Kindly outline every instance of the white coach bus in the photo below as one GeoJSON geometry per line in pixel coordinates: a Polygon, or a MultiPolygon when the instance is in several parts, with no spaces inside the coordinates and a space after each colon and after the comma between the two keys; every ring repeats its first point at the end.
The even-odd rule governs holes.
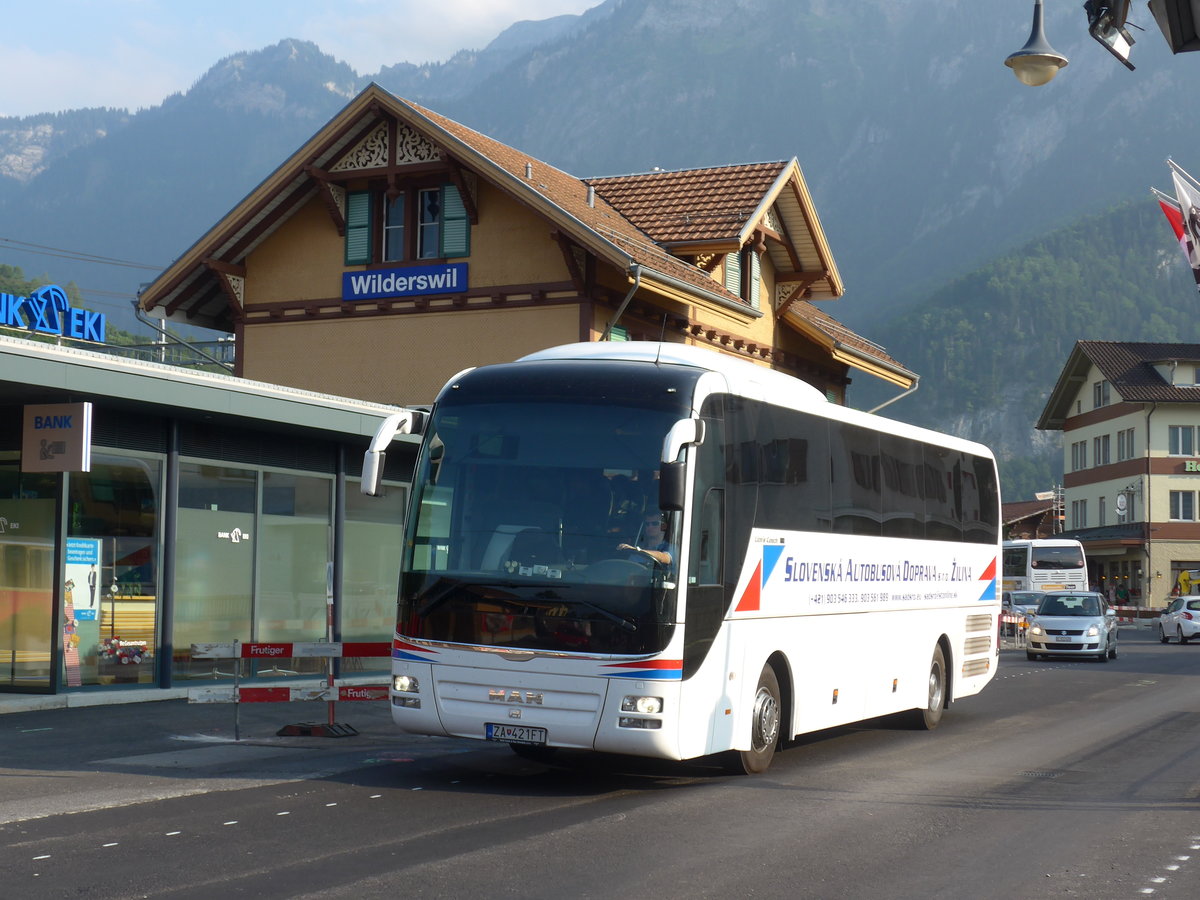
{"type": "Polygon", "coordinates": [[[672,343],[581,343],[542,351],[510,363],[465,370],[445,385],[430,413],[399,416],[379,430],[364,461],[363,492],[378,492],[383,452],[397,430],[423,434],[406,521],[390,696],[394,722],[407,732],[507,742],[520,754],[543,759],[559,747],[676,759],[721,754],[736,771],[765,771],[780,741],[807,732],[907,710],[915,727],[935,728],[950,701],[975,694],[993,677],[998,650],[999,493],[994,458],[984,446],[835,405],[807,383],[709,350],[672,343]]]}
{"type": "Polygon", "coordinates": [[[1002,591],[1010,591],[1088,590],[1088,580],[1084,549],[1078,540],[1062,538],[1012,540],[1003,542],[1001,570],[1002,591]]]}

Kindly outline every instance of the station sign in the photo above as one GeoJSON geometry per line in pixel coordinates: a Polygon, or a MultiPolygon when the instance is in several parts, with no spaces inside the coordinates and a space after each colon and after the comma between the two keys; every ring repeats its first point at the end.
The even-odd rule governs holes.
{"type": "Polygon", "coordinates": [[[343,272],[342,301],[396,298],[424,295],[456,294],[466,290],[468,286],[468,263],[454,263],[450,264],[410,266],[367,271],[343,272]]]}

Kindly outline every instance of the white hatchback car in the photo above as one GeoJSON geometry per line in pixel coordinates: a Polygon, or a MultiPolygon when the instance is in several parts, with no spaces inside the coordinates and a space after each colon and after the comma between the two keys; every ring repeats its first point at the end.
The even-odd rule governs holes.
{"type": "Polygon", "coordinates": [[[1174,636],[1180,644],[1184,644],[1194,637],[1200,636],[1200,596],[1183,596],[1175,599],[1161,614],[1158,624],[1158,635],[1161,642],[1166,643],[1174,636]]]}
{"type": "Polygon", "coordinates": [[[1119,628],[1115,609],[1111,608],[1103,594],[1087,591],[1053,591],[1044,594],[1035,614],[1031,619],[1027,634],[1027,656],[1031,661],[1044,656],[1092,656],[1102,662],[1117,658],[1119,628]]]}

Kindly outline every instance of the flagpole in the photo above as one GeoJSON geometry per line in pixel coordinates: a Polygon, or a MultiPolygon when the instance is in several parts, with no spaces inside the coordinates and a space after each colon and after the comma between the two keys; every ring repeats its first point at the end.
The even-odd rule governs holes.
{"type": "Polygon", "coordinates": [[[1200,181],[1198,181],[1185,170],[1170,158],[1169,157],[1166,161],[1171,168],[1183,177],[1199,190],[1200,190],[1200,181]]]}
{"type": "Polygon", "coordinates": [[[1152,194],[1161,202],[1166,202],[1170,204],[1178,210],[1182,211],[1180,205],[1176,198],[1161,191],[1153,187],[1151,187],[1152,194]]]}

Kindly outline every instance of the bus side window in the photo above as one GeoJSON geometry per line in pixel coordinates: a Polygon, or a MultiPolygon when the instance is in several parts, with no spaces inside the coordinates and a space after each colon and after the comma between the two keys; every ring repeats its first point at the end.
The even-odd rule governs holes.
{"type": "Polygon", "coordinates": [[[711,488],[705,492],[693,525],[690,557],[691,561],[689,583],[694,584],[714,585],[722,583],[722,550],[721,527],[723,516],[723,490],[711,488]]]}

